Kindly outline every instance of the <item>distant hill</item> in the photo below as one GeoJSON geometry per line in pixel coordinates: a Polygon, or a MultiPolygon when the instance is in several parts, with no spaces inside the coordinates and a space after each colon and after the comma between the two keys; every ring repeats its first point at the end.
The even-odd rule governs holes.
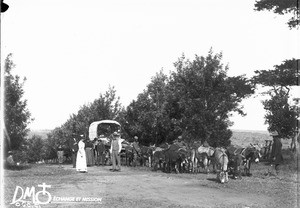
{"type": "MultiPolygon", "coordinates": [[[[250,130],[236,130],[232,129],[233,134],[230,140],[231,140],[231,144],[236,145],[238,145],[243,147],[247,146],[251,143],[254,144],[256,143],[261,144],[265,144],[265,140],[273,140],[273,138],[269,135],[268,131],[250,130]]],[[[287,148],[289,146],[291,141],[289,140],[282,139],[283,148],[287,148]]]]}
{"type": "Polygon", "coordinates": [[[264,144],[265,142],[265,140],[272,140],[272,137],[270,137],[267,131],[246,130],[232,130],[233,133],[231,139],[232,144],[235,145],[246,146],[250,144],[250,143],[254,144],[255,143],[264,144]]]}
{"type": "Polygon", "coordinates": [[[260,130],[246,130],[234,129],[230,129],[234,132],[247,132],[258,133],[265,134],[269,134],[269,132],[268,131],[260,130]]]}
{"type": "Polygon", "coordinates": [[[28,134],[28,138],[30,138],[34,135],[42,137],[42,139],[47,139],[47,134],[51,132],[53,130],[44,129],[42,130],[31,130],[28,134]]]}

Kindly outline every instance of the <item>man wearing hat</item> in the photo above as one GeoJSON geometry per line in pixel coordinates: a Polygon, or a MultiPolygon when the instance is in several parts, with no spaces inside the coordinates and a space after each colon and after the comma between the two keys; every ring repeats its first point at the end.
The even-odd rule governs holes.
{"type": "Polygon", "coordinates": [[[133,155],[134,153],[133,162],[133,166],[136,166],[137,164],[138,157],[140,156],[140,152],[141,152],[139,145],[138,138],[137,136],[134,136],[134,141],[132,145],[133,145],[133,155]]]}
{"type": "Polygon", "coordinates": [[[77,167],[76,166],[76,162],[78,149],[78,145],[77,140],[75,136],[75,134],[73,134],[73,136],[69,141],[69,146],[71,150],[72,156],[72,160],[73,168],[77,167]]]}
{"type": "Polygon", "coordinates": [[[179,136],[178,137],[175,141],[174,139],[174,144],[175,144],[182,148],[185,147],[185,144],[181,135],[179,136]]]}
{"type": "Polygon", "coordinates": [[[120,152],[121,152],[122,144],[122,139],[120,138],[120,134],[118,132],[114,132],[112,136],[111,146],[110,150],[112,162],[112,169],[109,170],[114,171],[120,171],[121,169],[120,152]],[[116,164],[117,162],[118,169],[116,169],[116,164]]]}
{"type": "Polygon", "coordinates": [[[273,143],[271,153],[271,160],[274,162],[276,174],[280,173],[279,172],[279,165],[283,162],[283,158],[281,150],[282,150],[282,145],[281,140],[277,131],[272,131],[274,132],[270,132],[270,136],[274,137],[273,138],[273,143]]]}

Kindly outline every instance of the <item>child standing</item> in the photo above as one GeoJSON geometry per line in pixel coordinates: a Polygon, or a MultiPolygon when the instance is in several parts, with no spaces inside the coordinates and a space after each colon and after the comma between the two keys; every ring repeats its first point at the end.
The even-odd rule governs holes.
{"type": "Polygon", "coordinates": [[[64,151],[62,145],[59,145],[57,150],[57,154],[59,166],[59,168],[60,168],[64,167],[62,165],[63,161],[64,151]]]}

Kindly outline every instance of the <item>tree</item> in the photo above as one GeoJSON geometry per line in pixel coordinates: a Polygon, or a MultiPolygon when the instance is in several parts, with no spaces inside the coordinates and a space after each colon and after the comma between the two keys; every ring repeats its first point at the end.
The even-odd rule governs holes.
{"type": "Polygon", "coordinates": [[[295,110],[294,112],[294,107],[289,104],[288,101],[288,97],[284,91],[279,94],[272,97],[268,100],[262,101],[264,108],[267,112],[265,116],[266,123],[270,124],[269,125],[269,130],[271,131],[275,131],[279,132],[280,136],[284,137],[285,138],[290,138],[295,136],[295,132],[297,123],[297,114],[295,110]]]}
{"type": "Polygon", "coordinates": [[[292,14],[292,16],[288,21],[287,23],[290,28],[294,28],[299,27],[299,19],[300,21],[299,10],[298,1],[296,0],[257,0],[255,4],[255,10],[257,11],[261,11],[265,10],[272,11],[277,14],[281,15],[286,14],[292,14]]]}
{"type": "MultiPolygon", "coordinates": [[[[44,158],[42,159],[47,159],[45,160],[57,158],[57,149],[60,144],[64,147],[66,147],[68,144],[66,138],[62,137],[62,130],[59,128],[55,128],[54,130],[50,132],[47,136],[47,139],[44,140],[44,147],[43,145],[44,152],[43,150],[44,158]]],[[[68,152],[65,152],[66,155],[70,155],[72,153],[68,152]]]]}
{"type": "Polygon", "coordinates": [[[138,95],[137,100],[132,101],[127,108],[125,116],[126,122],[127,122],[125,126],[127,131],[131,138],[135,135],[139,136],[140,142],[146,145],[150,144],[159,144],[163,142],[167,141],[171,131],[169,126],[170,122],[167,115],[165,110],[166,98],[166,87],[168,83],[168,77],[161,71],[157,73],[152,78],[150,84],[148,84],[146,89],[138,95]]]}
{"type": "Polygon", "coordinates": [[[278,94],[284,90],[285,90],[287,94],[290,92],[290,87],[299,85],[298,81],[299,73],[298,67],[299,65],[299,60],[293,59],[289,59],[291,60],[285,60],[282,64],[273,66],[276,69],[266,70],[256,70],[255,72],[257,75],[253,77],[255,84],[260,84],[263,86],[267,87],[271,87],[271,89],[264,93],[271,94],[278,94]]]}
{"type": "Polygon", "coordinates": [[[271,97],[263,101],[264,108],[267,112],[265,116],[266,121],[269,125],[269,130],[272,131],[276,130],[280,135],[281,137],[288,138],[295,138],[296,131],[297,127],[297,119],[299,115],[297,111],[295,106],[289,104],[290,92],[292,86],[298,86],[299,72],[298,68],[299,64],[299,60],[293,59],[289,60],[285,60],[282,64],[274,66],[274,69],[270,70],[255,70],[256,75],[253,78],[253,82],[264,87],[268,87],[266,91],[263,92],[263,95],[268,95],[271,97]]]}
{"type": "MultiPolygon", "coordinates": [[[[59,143],[64,144],[62,145],[68,146],[68,140],[75,135],[84,134],[87,139],[88,134],[89,126],[92,122],[106,119],[117,120],[119,119],[122,120],[122,116],[123,108],[120,102],[120,98],[116,96],[116,91],[113,87],[109,87],[108,91],[105,92],[105,94],[100,94],[99,98],[94,100],[94,101],[85,105],[81,106],[77,114],[72,114],[68,120],[63,124],[59,127],[56,128],[48,134],[49,144],[53,144],[57,145],[59,143]]],[[[50,149],[46,151],[52,155],[53,150],[50,149]]]]}
{"type": "Polygon", "coordinates": [[[27,125],[32,121],[30,112],[27,108],[27,100],[23,98],[24,92],[23,88],[26,78],[21,81],[18,75],[14,76],[10,73],[15,66],[12,60],[12,54],[9,54],[5,60],[4,70],[4,84],[5,88],[4,97],[4,113],[5,135],[5,141],[4,139],[6,149],[5,152],[7,152],[7,149],[18,150],[24,142],[24,138],[27,136],[28,130],[27,125]]]}
{"type": "Polygon", "coordinates": [[[214,54],[211,49],[206,57],[196,55],[193,61],[188,60],[183,56],[175,63],[176,71],[171,74],[169,86],[168,107],[169,115],[173,125],[181,129],[181,133],[187,135],[189,143],[195,140],[204,142],[206,140],[213,146],[226,146],[230,144],[229,140],[232,134],[228,127],[232,124],[229,119],[231,112],[237,112],[242,115],[245,115],[240,104],[241,100],[254,93],[254,89],[250,81],[243,76],[229,77],[227,75],[228,68],[221,63],[222,57],[221,53],[214,54]]]}
{"type": "Polygon", "coordinates": [[[28,149],[27,147],[27,150],[28,162],[36,162],[40,161],[45,158],[45,148],[43,139],[39,136],[33,135],[31,138],[26,141],[28,149]]]}
{"type": "Polygon", "coordinates": [[[182,56],[174,65],[176,69],[168,77],[161,72],[156,74],[152,79],[146,90],[138,96],[137,100],[132,102],[127,109],[126,119],[129,124],[130,131],[140,136],[142,143],[149,144],[159,144],[163,142],[170,142],[177,138],[180,134],[184,135],[185,140],[189,143],[196,140],[204,142],[206,140],[213,146],[227,146],[230,142],[231,132],[228,128],[231,124],[229,118],[232,111],[245,115],[240,104],[243,98],[247,97],[254,93],[254,88],[248,79],[243,76],[229,77],[226,74],[228,67],[221,64],[222,54],[213,54],[212,49],[206,57],[200,57],[196,55],[195,60],[191,61],[182,56]]]}

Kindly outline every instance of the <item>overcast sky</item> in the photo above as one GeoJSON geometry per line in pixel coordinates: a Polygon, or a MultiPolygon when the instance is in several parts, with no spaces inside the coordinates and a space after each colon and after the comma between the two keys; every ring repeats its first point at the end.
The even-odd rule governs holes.
{"type": "MultiPolygon", "coordinates": [[[[108,90],[109,85],[115,87],[123,105],[126,106],[142,92],[150,82],[152,76],[163,68],[166,74],[174,70],[173,63],[184,53],[188,58],[193,59],[195,54],[205,57],[211,47],[215,53],[223,52],[223,63],[229,65],[228,75],[233,76],[245,74],[248,78],[254,75],[254,70],[271,69],[286,59],[299,58],[299,33],[296,29],[290,30],[285,23],[290,16],[279,16],[271,12],[254,12],[254,0],[124,0],[107,1],[97,0],[42,0],[4,0],[11,8],[1,15],[1,64],[9,52],[13,54],[13,60],[17,67],[12,72],[27,78],[24,88],[25,92],[24,98],[28,100],[28,108],[35,120],[29,127],[33,129],[52,129],[61,125],[69,118],[72,113],[77,113],[80,107],[98,98],[99,94],[108,90]]],[[[235,122],[233,129],[258,130],[268,130],[263,118],[265,113],[261,104],[261,96],[246,99],[243,103],[245,107],[246,117],[235,115],[231,120],[235,122]]]]}

